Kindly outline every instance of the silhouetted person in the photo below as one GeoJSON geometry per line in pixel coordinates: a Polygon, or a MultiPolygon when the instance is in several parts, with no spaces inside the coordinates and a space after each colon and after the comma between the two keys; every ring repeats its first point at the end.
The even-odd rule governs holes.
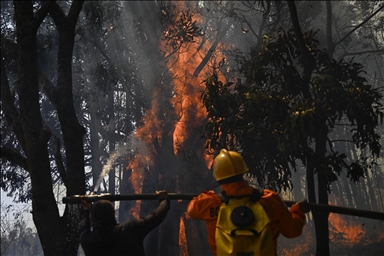
{"type": "Polygon", "coordinates": [[[123,255],[145,255],[143,241],[147,234],[162,222],[165,218],[170,207],[170,201],[167,191],[156,191],[159,206],[154,212],[142,219],[134,219],[118,224],[115,218],[115,212],[113,204],[107,200],[99,200],[92,204],[92,205],[82,200],[83,212],[83,218],[79,226],[80,243],[84,251],[87,256],[102,255],[102,256],[123,255]]]}
{"type": "MultiPolygon", "coordinates": [[[[239,198],[256,196],[257,201],[262,205],[261,214],[267,214],[265,227],[269,225],[273,240],[268,244],[269,248],[268,253],[249,253],[245,255],[272,255],[276,254],[277,239],[280,233],[287,238],[292,238],[300,236],[305,222],[305,213],[309,212],[308,202],[305,199],[295,204],[288,210],[285,204],[277,193],[268,189],[260,190],[249,186],[248,182],[243,179],[243,174],[249,170],[241,156],[236,152],[222,149],[214,161],[214,170],[213,174],[215,178],[221,186],[222,194],[230,198],[239,198]]],[[[198,196],[193,198],[188,205],[187,211],[192,219],[205,221],[207,228],[209,245],[214,255],[232,255],[228,251],[232,250],[230,245],[228,244],[230,240],[226,241],[218,240],[217,229],[222,224],[227,226],[228,222],[217,223],[219,212],[223,203],[223,196],[217,194],[212,191],[204,191],[198,196]],[[222,244],[223,248],[219,248],[218,242],[222,244]]],[[[260,219],[260,214],[256,214],[255,219],[260,219]]],[[[255,207],[251,204],[247,204],[251,208],[255,207]]]]}

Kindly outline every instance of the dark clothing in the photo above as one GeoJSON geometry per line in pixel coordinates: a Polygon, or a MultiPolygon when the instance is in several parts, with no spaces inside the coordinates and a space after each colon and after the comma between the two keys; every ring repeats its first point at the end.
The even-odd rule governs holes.
{"type": "Polygon", "coordinates": [[[141,219],[137,219],[129,220],[120,224],[116,224],[102,227],[95,228],[91,231],[88,211],[83,211],[83,219],[79,226],[80,242],[85,253],[88,256],[101,255],[99,256],[120,255],[145,255],[143,241],[146,235],[164,220],[170,207],[170,203],[169,200],[162,200],[160,203],[158,208],[151,214],[141,219]]]}

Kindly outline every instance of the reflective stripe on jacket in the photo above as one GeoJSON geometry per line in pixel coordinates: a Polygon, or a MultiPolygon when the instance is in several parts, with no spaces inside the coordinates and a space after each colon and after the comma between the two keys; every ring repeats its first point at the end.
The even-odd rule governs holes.
{"type": "MultiPolygon", "coordinates": [[[[300,236],[302,233],[302,229],[305,224],[305,215],[299,209],[297,204],[293,205],[289,210],[276,192],[269,190],[265,190],[259,201],[270,219],[271,223],[271,228],[274,240],[275,248],[277,245],[277,239],[280,233],[287,238],[292,238],[300,236]]],[[[213,254],[216,255],[215,231],[218,211],[222,203],[219,197],[212,191],[204,191],[198,196],[193,198],[188,205],[187,211],[191,218],[197,220],[204,220],[206,223],[208,235],[208,241],[213,254]]],[[[229,184],[225,184],[221,185],[221,189],[226,192],[227,196],[239,196],[252,194],[253,187],[249,186],[248,181],[242,181],[229,184]]]]}

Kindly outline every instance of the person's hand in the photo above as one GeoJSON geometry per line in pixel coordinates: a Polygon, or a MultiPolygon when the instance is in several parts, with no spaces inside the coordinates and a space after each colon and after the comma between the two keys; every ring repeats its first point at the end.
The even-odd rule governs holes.
{"type": "Polygon", "coordinates": [[[304,213],[304,214],[309,212],[310,210],[309,205],[306,199],[302,200],[297,202],[297,203],[301,212],[304,213]]]}
{"type": "Polygon", "coordinates": [[[82,199],[80,199],[83,210],[90,210],[91,206],[91,203],[89,203],[85,200],[81,198],[82,199]]]}
{"type": "Polygon", "coordinates": [[[157,200],[160,202],[165,199],[168,199],[169,201],[169,196],[167,192],[164,190],[158,190],[160,191],[156,191],[157,200]]]}

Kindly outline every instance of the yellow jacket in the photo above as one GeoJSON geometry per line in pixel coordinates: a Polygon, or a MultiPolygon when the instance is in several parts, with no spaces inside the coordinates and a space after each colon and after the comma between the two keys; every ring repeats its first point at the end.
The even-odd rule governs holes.
{"type": "MultiPolygon", "coordinates": [[[[271,228],[274,240],[275,248],[277,245],[277,239],[280,233],[287,238],[292,238],[300,236],[302,233],[302,229],[305,224],[305,215],[299,209],[297,204],[293,205],[289,210],[276,192],[269,190],[265,190],[259,201],[270,219],[271,223],[271,228]]],[[[204,191],[198,196],[193,198],[188,205],[187,211],[191,218],[197,220],[204,220],[206,223],[208,235],[208,241],[211,249],[214,255],[217,255],[216,250],[215,234],[218,211],[222,203],[219,197],[212,191],[204,191]]],[[[249,186],[248,181],[242,181],[229,184],[225,184],[221,185],[221,189],[226,192],[226,196],[239,196],[252,194],[253,187],[249,186]]]]}

